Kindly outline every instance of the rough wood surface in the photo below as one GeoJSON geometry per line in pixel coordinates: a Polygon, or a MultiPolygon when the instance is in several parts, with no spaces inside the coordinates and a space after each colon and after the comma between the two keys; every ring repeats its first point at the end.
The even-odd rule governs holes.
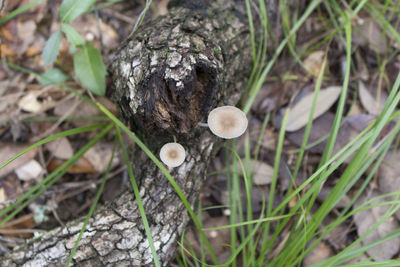
{"type": "Polygon", "coordinates": [[[210,3],[194,3],[186,8],[180,7],[172,10],[168,16],[159,18],[149,27],[143,28],[136,34],[135,38],[119,49],[118,54],[113,65],[116,90],[113,98],[120,104],[123,117],[129,121],[133,129],[141,131],[146,134],[146,139],[153,138],[156,142],[155,146],[159,148],[159,142],[171,141],[172,136],[176,136],[180,142],[184,141],[190,142],[199,133],[204,130],[198,126],[198,122],[205,122],[210,109],[218,104],[232,104],[236,103],[245,84],[251,64],[250,44],[246,17],[244,11],[239,11],[231,1],[221,1],[210,6],[210,3]],[[227,5],[220,5],[223,2],[227,5]]]}
{"type": "MultiPolygon", "coordinates": [[[[229,0],[176,2],[177,7],[171,8],[169,14],[140,27],[140,30],[117,51],[112,66],[114,85],[113,99],[119,103],[122,116],[156,155],[162,144],[173,140],[174,135],[187,151],[186,163],[170,171],[193,206],[196,200],[205,176],[208,161],[214,148],[220,140],[210,134],[207,128],[197,126],[199,122],[205,122],[208,112],[214,107],[225,104],[236,105],[251,68],[251,53],[247,17],[241,5],[229,0]]],[[[81,266],[153,266],[153,261],[133,193],[129,190],[123,192],[110,204],[99,209],[90,221],[73,259],[73,264],[81,266]]],[[[178,238],[189,221],[186,210],[165,177],[151,161],[139,150],[135,149],[134,154],[133,167],[150,225],[157,252],[161,262],[165,267],[174,256],[178,238]]],[[[58,266],[65,263],[82,226],[83,219],[68,223],[66,228],[58,228],[16,249],[5,258],[1,259],[1,266],[58,266]]],[[[275,8],[273,1],[269,1],[271,7],[275,8]]]]}

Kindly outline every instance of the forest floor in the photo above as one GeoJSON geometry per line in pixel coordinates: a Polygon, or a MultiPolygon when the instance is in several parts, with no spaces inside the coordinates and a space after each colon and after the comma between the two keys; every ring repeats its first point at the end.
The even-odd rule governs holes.
{"type": "MultiPolygon", "coordinates": [[[[399,34],[400,28],[399,4],[394,1],[371,1],[370,5],[376,4],[376,11],[364,8],[351,20],[351,66],[348,70],[345,32],[334,32],[341,22],[328,5],[321,4],[308,17],[276,61],[261,87],[248,115],[249,124],[248,131],[236,141],[226,143],[228,147],[234,147],[252,178],[252,195],[246,194],[246,184],[240,178],[247,172],[236,167],[229,149],[223,147],[211,161],[208,178],[201,195],[203,228],[219,227],[232,224],[231,209],[231,179],[238,179],[238,187],[243,215],[250,197],[252,218],[258,218],[263,212],[273,184],[274,208],[286,198],[288,193],[301,186],[325,161],[327,144],[331,145],[330,159],[367,128],[384,111],[400,70],[399,34]],[[329,139],[340,104],[343,103],[343,118],[338,128],[336,141],[331,143],[329,139]],[[307,144],[303,143],[312,106],[314,114],[307,144]],[[341,101],[343,82],[349,72],[347,96],[341,101]],[[314,98],[319,77],[322,77],[318,97],[314,98]],[[302,146],[304,152],[298,164],[299,152],[302,146]],[[284,137],[280,131],[283,123],[286,130],[284,137]],[[280,146],[279,161],[275,157],[280,146]]],[[[62,37],[57,58],[53,64],[46,66],[42,54],[47,41],[53,32],[61,28],[57,11],[62,1],[43,1],[22,13],[6,21],[1,21],[10,12],[34,1],[24,0],[10,0],[0,15],[0,55],[2,60],[0,67],[0,164],[37,141],[66,130],[89,125],[107,120],[102,113],[73,94],[57,85],[49,83],[38,76],[46,73],[82,93],[87,92],[75,76],[70,42],[62,37]]],[[[0,254],[5,254],[19,244],[39,233],[60,226],[73,219],[87,215],[113,151],[113,136],[108,136],[87,151],[68,171],[63,177],[15,217],[0,228],[0,254]]],[[[96,132],[89,132],[61,138],[30,151],[0,170],[0,208],[6,207],[73,156],[75,152],[92,138],[96,132]]],[[[92,42],[107,63],[113,51],[128,36],[144,7],[144,1],[99,1],[91,12],[82,15],[70,23],[87,42],[92,42]]],[[[379,221],[389,211],[390,205],[378,205],[347,218],[321,240],[304,258],[302,264],[306,267],[338,254],[377,224],[376,229],[355,246],[360,247],[382,238],[400,228],[400,212],[393,212],[384,222],[379,221]]],[[[323,219],[321,227],[338,220],[338,215],[349,207],[354,209],[366,202],[400,190],[400,153],[397,149],[398,141],[397,134],[384,155],[379,153],[378,165],[369,164],[335,204],[323,219]]],[[[110,200],[130,181],[119,149],[112,163],[112,169],[100,200],[101,205],[110,200]]],[[[354,154],[350,154],[322,183],[310,208],[312,213],[319,209],[346,172],[354,154]]],[[[400,236],[361,252],[353,261],[394,259],[400,257],[400,236]]],[[[223,246],[232,242],[232,229],[224,229],[205,231],[221,263],[233,255],[230,246],[223,246]]],[[[189,227],[182,243],[188,247],[186,255],[195,254],[200,258],[204,250],[195,230],[189,227]]],[[[368,153],[374,154],[397,128],[397,121],[393,120],[385,124],[368,153]]],[[[153,1],[144,21],[167,13],[167,0],[153,1]]],[[[271,253],[279,253],[290,231],[286,227],[276,240],[271,253]]],[[[117,107],[106,97],[96,98],[117,116],[117,107]]],[[[288,207],[294,207],[303,193],[290,200],[288,207]]],[[[238,257],[237,266],[244,265],[242,257],[238,257]]],[[[384,202],[394,200],[393,196],[386,195],[384,202]]],[[[185,267],[180,258],[175,263],[185,267]]],[[[343,0],[343,9],[350,9],[343,0]]],[[[243,238],[243,232],[237,235],[243,238]]]]}

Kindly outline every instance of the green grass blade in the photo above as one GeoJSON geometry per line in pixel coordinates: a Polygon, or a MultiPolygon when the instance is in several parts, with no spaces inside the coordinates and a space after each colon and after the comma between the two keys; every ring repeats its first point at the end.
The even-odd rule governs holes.
{"type": "Polygon", "coordinates": [[[96,105],[91,99],[79,92],[75,89],[62,83],[54,83],[54,81],[46,79],[46,77],[31,70],[4,60],[0,60],[0,62],[3,62],[9,66],[9,67],[22,72],[25,73],[30,74],[34,76],[38,79],[45,80],[58,86],[72,93],[87,103],[95,107],[97,107],[96,105]]]}
{"type": "MultiPolygon", "coordinates": [[[[272,213],[272,217],[277,214],[284,209],[291,199],[295,197],[302,191],[310,184],[312,184],[310,188],[304,193],[300,199],[298,199],[297,203],[290,211],[290,213],[295,213],[298,209],[302,207],[307,200],[308,200],[315,190],[320,190],[317,183],[311,183],[316,179],[321,179],[325,180],[335,170],[343,163],[345,159],[358,150],[361,145],[365,142],[372,136],[372,132],[368,132],[374,124],[372,124],[368,127],[355,138],[351,141],[336,154],[324,165],[317,169],[303,184],[299,186],[288,196],[284,199],[272,213]],[[326,168],[327,170],[322,177],[320,175],[326,168]]],[[[273,234],[266,246],[267,248],[272,245],[273,242],[288,222],[288,219],[284,219],[283,223],[280,224],[273,234]]],[[[260,252],[262,255],[265,251],[265,250],[260,252]]],[[[279,259],[275,259],[276,261],[279,259]]]]}
{"type": "Polygon", "coordinates": [[[249,29],[250,31],[251,47],[253,62],[253,64],[256,64],[256,52],[255,39],[255,35],[254,28],[252,11],[250,5],[250,0],[245,0],[246,9],[247,13],[249,29]]]}
{"type": "Polygon", "coordinates": [[[256,145],[255,151],[254,153],[254,157],[257,161],[258,159],[259,154],[263,141],[263,137],[265,133],[267,125],[269,121],[270,115],[272,113],[268,112],[265,116],[261,126],[261,128],[256,145]]]}
{"type": "MultiPolygon", "coordinates": [[[[307,239],[309,241],[323,220],[336,204],[342,196],[346,193],[345,188],[348,183],[365,161],[365,158],[373,144],[387,122],[400,100],[400,94],[398,91],[400,84],[400,74],[399,74],[388,98],[388,104],[386,104],[381,114],[378,118],[372,130],[372,136],[363,144],[341,176],[338,183],[335,185],[330,194],[312,218],[312,224],[309,226],[307,231],[303,230],[301,234],[306,233],[307,239]]],[[[296,256],[300,252],[302,248],[297,247],[295,243],[291,243],[288,247],[286,255],[290,255],[287,259],[291,259],[296,256]]],[[[284,255],[280,259],[284,260],[284,255]]]]}
{"type": "Polygon", "coordinates": [[[5,16],[0,19],[0,25],[4,24],[5,23],[16,16],[19,15],[24,12],[37,5],[47,1],[48,0],[35,0],[34,2],[28,3],[21,7],[11,12],[5,16]]]}
{"type": "MultiPolygon", "coordinates": [[[[364,165],[353,178],[353,181],[348,184],[347,187],[350,188],[358,181],[363,173],[374,163],[374,166],[371,170],[369,174],[356,194],[350,202],[334,221],[330,224],[314,234],[315,241],[307,246],[307,248],[298,258],[302,258],[314,248],[324,238],[335,228],[340,224],[356,213],[373,207],[362,208],[366,205],[370,203],[374,200],[384,198],[394,194],[394,193],[382,195],[365,202],[357,209],[350,210],[355,202],[367,186],[373,177],[381,163],[384,157],[389,150],[392,143],[397,134],[400,130],[400,125],[399,123],[395,130],[383,145],[379,147],[375,153],[371,155],[364,165]]],[[[352,248],[352,247],[357,244],[353,243],[347,247],[339,253],[332,257],[326,262],[333,263],[343,253],[347,250],[352,248]]],[[[377,204],[376,206],[383,206],[383,204],[377,204]]]]}
{"type": "Polygon", "coordinates": [[[224,229],[228,229],[242,226],[254,224],[261,222],[261,223],[263,222],[279,220],[285,218],[293,216],[293,214],[286,214],[288,215],[284,215],[271,217],[262,218],[248,221],[244,221],[239,223],[231,224],[217,227],[203,228],[204,231],[219,230],[224,229]]]}
{"type": "Polygon", "coordinates": [[[55,140],[59,138],[82,133],[96,130],[102,128],[108,124],[104,123],[100,123],[102,124],[98,124],[82,127],[69,130],[55,134],[54,135],[37,142],[20,152],[16,155],[9,159],[4,163],[0,165],[0,169],[4,168],[7,165],[24,154],[33,149],[44,144],[55,140]]]}
{"type": "Polygon", "coordinates": [[[315,93],[310,111],[309,118],[308,122],[306,126],[303,138],[298,157],[292,176],[294,180],[296,178],[302,161],[308,141],[311,130],[317,99],[322,83],[323,78],[325,71],[327,61],[327,57],[325,56],[320,72],[317,79],[314,91],[315,93]]]}
{"type": "Polygon", "coordinates": [[[100,198],[104,188],[108,176],[111,169],[112,162],[114,158],[116,147],[116,139],[115,139],[111,157],[108,163],[106,171],[102,182],[99,188],[91,206],[89,212],[86,217],[83,225],[76,241],[72,250],[71,251],[67,261],[66,266],[68,267],[72,261],[74,255],[77,249],[79,243],[86,228],[90,218],[91,218],[95,210],[95,208],[100,198]]]}
{"type": "Polygon", "coordinates": [[[105,134],[109,132],[112,127],[112,123],[107,126],[101,132],[92,139],[71,158],[65,162],[59,167],[45,178],[39,183],[34,186],[28,191],[18,198],[17,201],[6,208],[0,211],[0,218],[4,216],[13,209],[16,208],[16,210],[9,215],[0,222],[0,228],[7,222],[11,219],[33,201],[42,193],[53,184],[65,173],[66,173],[71,166],[88,150],[102,138],[105,134]],[[25,199],[29,199],[26,202],[22,203],[25,199]],[[17,209],[16,207],[20,204],[21,204],[17,209]]]}
{"type": "MultiPolygon", "coordinates": [[[[340,128],[344,110],[345,103],[347,98],[347,92],[349,84],[351,65],[351,46],[352,48],[351,39],[351,23],[347,23],[344,27],[345,28],[346,42],[346,65],[345,76],[343,82],[341,95],[339,101],[338,106],[334,120],[327,143],[320,161],[319,166],[323,165],[331,156],[335,145],[337,136],[340,128]]],[[[315,190],[312,196],[308,202],[308,207],[306,213],[309,214],[314,203],[320,190],[315,190]]],[[[324,180],[322,179],[317,179],[316,182],[319,188],[321,188],[323,184],[324,180]]],[[[322,172],[320,176],[324,176],[324,172],[322,172]]],[[[347,15],[344,19],[349,17],[347,15]]]]}
{"type": "Polygon", "coordinates": [[[121,146],[124,158],[132,186],[141,217],[142,221],[146,234],[149,244],[153,258],[155,266],[159,267],[161,266],[158,257],[155,247],[150,228],[141,198],[139,191],[133,172],[131,164],[129,158],[128,153],[125,146],[120,129],[119,129],[117,125],[116,128],[117,136],[121,146]]]}
{"type": "Polygon", "coordinates": [[[258,92],[263,84],[265,79],[272,67],[278,57],[285,47],[289,40],[290,36],[294,35],[300,27],[312,12],[319,4],[322,0],[313,0],[308,6],[301,18],[296,22],[289,34],[280,44],[276,50],[273,57],[264,69],[254,87],[250,91],[249,99],[247,101],[243,110],[243,112],[247,113],[249,112],[258,92]]]}
{"type": "Polygon", "coordinates": [[[72,0],[64,0],[61,5],[59,9],[59,17],[62,23],[69,23],[71,22],[78,17],[89,10],[90,8],[97,0],[78,0],[80,1],[72,0]]]}

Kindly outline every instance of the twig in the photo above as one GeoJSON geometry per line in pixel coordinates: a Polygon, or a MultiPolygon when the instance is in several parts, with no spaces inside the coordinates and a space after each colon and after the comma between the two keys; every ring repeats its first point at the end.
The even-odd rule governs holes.
{"type": "Polygon", "coordinates": [[[146,3],[145,7],[140,14],[131,32],[128,36],[127,39],[131,39],[143,20],[146,13],[152,2],[152,0],[150,0],[146,3]]]}
{"type": "Polygon", "coordinates": [[[52,198],[51,203],[52,201],[51,205],[52,204],[50,208],[51,208],[51,211],[53,215],[59,224],[64,227],[65,225],[65,224],[60,218],[58,215],[57,211],[56,210],[57,204],[55,195],[53,195],[52,198]]]}
{"type": "Polygon", "coordinates": [[[23,243],[25,240],[21,238],[17,238],[13,237],[14,238],[5,237],[0,235],[0,241],[3,242],[7,243],[7,246],[12,246],[12,247],[17,245],[17,243],[23,243]]]}
{"type": "Polygon", "coordinates": [[[110,16],[114,16],[116,18],[129,24],[133,24],[135,23],[135,19],[134,19],[119,12],[112,9],[106,8],[108,9],[104,9],[100,10],[101,12],[106,14],[110,16]]]}
{"type": "Polygon", "coordinates": [[[8,2],[8,0],[0,0],[0,13],[4,11],[6,6],[7,6],[8,2]]]}
{"type": "Polygon", "coordinates": [[[55,200],[58,203],[66,199],[70,198],[83,192],[89,189],[95,189],[96,187],[96,186],[92,181],[91,183],[83,187],[81,187],[78,189],[63,195],[58,196],[55,200]]]}
{"type": "Polygon", "coordinates": [[[48,232],[46,230],[38,229],[0,229],[0,234],[19,234],[28,233],[32,233],[39,232],[44,233],[48,232]]]}
{"type": "MultiPolygon", "coordinates": [[[[95,181],[87,181],[71,183],[64,183],[61,188],[47,191],[42,194],[44,196],[49,196],[49,195],[62,193],[71,189],[72,188],[81,187],[86,185],[95,183],[96,184],[100,184],[102,181],[102,179],[99,179],[95,181]]],[[[122,166],[122,167],[113,172],[107,177],[107,181],[119,176],[116,176],[126,169],[126,166],[122,166]]],[[[5,205],[7,205],[15,202],[18,198],[14,199],[10,199],[0,202],[0,206],[5,205]]],[[[90,187],[89,187],[85,189],[90,189],[90,187]]]]}
{"type": "Polygon", "coordinates": [[[29,215],[24,215],[18,218],[6,223],[3,227],[5,228],[18,224],[27,220],[32,219],[33,216],[31,214],[29,215]]]}
{"type": "Polygon", "coordinates": [[[43,133],[33,138],[32,139],[33,142],[36,142],[51,134],[52,132],[56,130],[59,125],[73,112],[80,103],[81,102],[79,99],[78,101],[74,103],[72,107],[64,114],[61,116],[59,120],[43,133]]]}

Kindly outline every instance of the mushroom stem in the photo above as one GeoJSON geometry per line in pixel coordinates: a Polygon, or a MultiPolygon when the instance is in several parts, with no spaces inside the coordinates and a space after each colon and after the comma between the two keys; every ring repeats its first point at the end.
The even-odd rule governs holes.
{"type": "Polygon", "coordinates": [[[207,123],[204,123],[200,122],[199,121],[198,126],[203,127],[209,127],[207,123]]]}

